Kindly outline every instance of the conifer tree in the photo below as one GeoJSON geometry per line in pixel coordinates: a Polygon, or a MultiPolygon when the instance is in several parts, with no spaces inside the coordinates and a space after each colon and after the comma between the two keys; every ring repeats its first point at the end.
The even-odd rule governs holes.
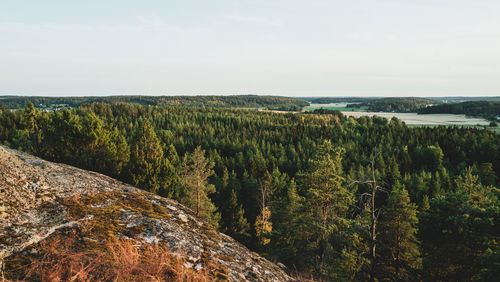
{"type": "Polygon", "coordinates": [[[42,137],[41,130],[38,123],[41,116],[41,111],[33,107],[33,103],[29,102],[27,107],[24,111],[23,116],[23,121],[25,129],[29,142],[29,147],[24,149],[31,151],[35,154],[39,154],[41,149],[40,146],[42,141],[42,137]]]}
{"type": "Polygon", "coordinates": [[[269,236],[272,230],[271,211],[269,206],[273,188],[271,175],[266,171],[263,178],[259,182],[259,189],[260,195],[259,200],[260,208],[260,212],[256,219],[255,226],[256,234],[259,239],[261,244],[264,245],[269,244],[270,240],[269,236]]]}
{"type": "Polygon", "coordinates": [[[305,199],[298,194],[295,182],[293,180],[278,188],[281,195],[272,207],[272,218],[275,223],[272,230],[270,244],[274,254],[280,261],[301,267],[310,265],[310,259],[307,254],[309,244],[310,218],[309,213],[305,212],[309,209],[304,207],[305,199]]]}
{"type": "Polygon", "coordinates": [[[173,176],[168,174],[174,174],[174,170],[167,158],[164,158],[164,153],[160,141],[156,135],[154,130],[149,121],[147,119],[139,130],[135,140],[131,148],[129,172],[130,174],[132,184],[152,192],[156,192],[168,185],[173,176]]]}
{"type": "Polygon", "coordinates": [[[437,171],[432,175],[430,185],[430,193],[432,197],[437,196],[443,194],[442,188],[441,187],[441,183],[440,176],[438,171],[437,171]]]}
{"type": "Polygon", "coordinates": [[[396,183],[387,200],[383,213],[380,218],[379,226],[380,248],[379,254],[383,271],[383,276],[387,273],[392,280],[409,280],[412,270],[418,268],[421,262],[419,247],[419,243],[416,237],[418,229],[417,206],[411,202],[408,193],[402,184],[396,183]]]}
{"type": "Polygon", "coordinates": [[[332,233],[339,230],[343,223],[343,218],[353,201],[353,194],[343,185],[344,181],[341,160],[342,149],[337,148],[333,148],[331,142],[327,141],[319,146],[316,156],[310,163],[310,170],[302,175],[302,179],[303,189],[306,189],[307,204],[312,212],[311,225],[315,239],[317,243],[317,251],[320,268],[326,252],[329,247],[327,238],[332,233]]]}
{"type": "Polygon", "coordinates": [[[499,190],[491,186],[484,186],[478,181],[478,177],[472,174],[472,169],[468,168],[464,176],[459,177],[456,182],[456,190],[432,199],[429,210],[423,214],[420,220],[420,231],[424,255],[423,264],[427,280],[452,281],[468,281],[479,280],[486,275],[492,275],[491,269],[485,269],[483,265],[493,265],[498,257],[498,243],[500,239],[498,228],[500,216],[500,207],[498,198],[499,190]]]}
{"type": "Polygon", "coordinates": [[[235,174],[231,174],[231,178],[229,180],[231,187],[235,190],[238,197],[238,202],[241,203],[245,212],[245,216],[250,224],[250,222],[254,223],[257,217],[260,212],[259,200],[259,185],[258,181],[254,177],[250,175],[245,171],[242,176],[240,182],[235,174]]]}
{"type": "Polygon", "coordinates": [[[225,233],[233,237],[241,242],[244,242],[248,239],[250,226],[245,217],[243,207],[238,203],[236,194],[235,190],[230,189],[229,196],[223,219],[225,229],[225,233]]]}
{"type": "Polygon", "coordinates": [[[212,169],[214,165],[210,160],[205,157],[205,151],[200,148],[202,147],[198,145],[192,154],[185,154],[183,161],[183,170],[181,176],[181,181],[189,191],[190,197],[188,204],[194,211],[197,216],[200,216],[206,219],[215,226],[218,226],[220,215],[216,212],[216,208],[208,196],[209,195],[215,192],[215,186],[208,183],[208,179],[215,173],[212,169]]]}
{"type": "Polygon", "coordinates": [[[121,174],[122,169],[129,160],[130,150],[124,137],[120,135],[117,129],[109,130],[105,127],[103,120],[98,117],[95,113],[89,110],[88,114],[82,119],[82,128],[79,140],[81,143],[77,149],[80,157],[78,162],[79,166],[89,169],[101,172],[115,177],[121,174]]]}

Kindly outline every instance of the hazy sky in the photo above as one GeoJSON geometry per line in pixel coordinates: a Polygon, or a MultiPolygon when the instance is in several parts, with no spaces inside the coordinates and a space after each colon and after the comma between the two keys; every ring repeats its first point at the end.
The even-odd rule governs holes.
{"type": "Polygon", "coordinates": [[[131,94],[166,95],[183,94],[265,94],[299,96],[345,96],[356,95],[393,96],[500,95],[500,0],[202,0],[198,1],[138,0],[32,0],[0,0],[0,95],[98,95],[131,94]]]}

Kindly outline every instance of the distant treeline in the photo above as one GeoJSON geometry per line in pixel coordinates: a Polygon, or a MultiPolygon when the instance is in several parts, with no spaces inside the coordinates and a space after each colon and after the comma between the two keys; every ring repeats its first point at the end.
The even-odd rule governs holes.
{"type": "MultiPolygon", "coordinates": [[[[311,103],[319,104],[342,103],[357,103],[372,102],[378,100],[378,102],[384,102],[384,100],[391,101],[403,101],[407,99],[415,99],[415,98],[395,97],[337,97],[302,97],[300,98],[311,103]]],[[[418,99],[430,100],[434,103],[442,103],[440,102],[449,103],[457,103],[469,101],[500,101],[500,96],[495,97],[429,97],[417,98],[418,99]]]]}
{"type": "Polygon", "coordinates": [[[331,115],[340,117],[343,116],[342,112],[337,110],[332,110],[320,108],[321,109],[316,109],[312,111],[305,111],[306,114],[312,114],[327,115],[331,115]]]}
{"type": "Polygon", "coordinates": [[[343,103],[359,103],[375,99],[376,98],[360,97],[310,97],[312,98],[304,97],[306,98],[301,98],[311,103],[318,104],[343,103]]]}
{"type": "Polygon", "coordinates": [[[432,97],[433,100],[436,100],[441,101],[447,103],[457,103],[471,101],[500,101],[500,96],[496,96],[478,97],[462,97],[458,96],[456,97],[432,97]]]}
{"type": "Polygon", "coordinates": [[[6,96],[0,96],[0,106],[9,109],[17,109],[26,107],[30,101],[38,108],[48,108],[53,105],[66,105],[69,107],[77,107],[83,104],[89,104],[99,102],[111,104],[122,103],[131,103],[143,105],[162,106],[169,105],[188,106],[229,107],[264,108],[278,110],[299,110],[310,103],[303,100],[295,98],[275,96],[241,95],[236,95],[232,96],[122,96],[78,97],[40,97],[34,96],[30,97],[6,96]]]}
{"type": "Polygon", "coordinates": [[[460,114],[464,114],[470,116],[480,116],[491,120],[498,119],[498,116],[500,116],[500,101],[467,101],[469,102],[455,103],[443,104],[422,108],[418,112],[421,114],[434,114],[443,113],[460,114]]]}
{"type": "Polygon", "coordinates": [[[357,108],[366,107],[369,111],[396,112],[416,112],[420,109],[427,107],[431,105],[441,104],[441,101],[426,98],[410,97],[385,97],[387,98],[373,97],[322,97],[318,98],[304,98],[305,100],[315,104],[345,103],[349,103],[347,107],[357,108]]]}
{"type": "Polygon", "coordinates": [[[396,97],[394,98],[378,98],[365,101],[361,103],[354,104],[350,104],[346,107],[353,107],[357,108],[364,107],[368,107],[368,111],[395,112],[416,112],[420,109],[427,107],[431,105],[440,104],[440,101],[425,98],[411,97],[396,97]]]}

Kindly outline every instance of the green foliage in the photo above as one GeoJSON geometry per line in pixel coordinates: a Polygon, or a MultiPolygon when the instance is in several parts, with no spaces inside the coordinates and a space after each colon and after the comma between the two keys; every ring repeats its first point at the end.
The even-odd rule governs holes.
{"type": "Polygon", "coordinates": [[[318,271],[323,275],[329,276],[329,265],[328,261],[333,256],[331,243],[329,237],[333,235],[337,235],[343,232],[348,223],[346,218],[346,214],[353,202],[353,193],[345,187],[344,182],[341,160],[342,150],[339,148],[333,148],[331,142],[327,141],[318,147],[315,157],[310,161],[309,170],[300,175],[301,183],[306,200],[303,205],[308,211],[305,215],[309,223],[307,227],[308,231],[307,239],[309,242],[308,248],[317,255],[310,259],[317,260],[318,271]]]}
{"type": "Polygon", "coordinates": [[[23,144],[30,152],[36,153],[35,154],[40,152],[40,148],[39,146],[42,140],[41,139],[42,137],[40,128],[38,124],[38,120],[39,120],[41,116],[41,112],[39,110],[35,109],[33,103],[28,103],[27,107],[24,111],[23,117],[22,117],[24,128],[25,134],[25,138],[24,142],[30,142],[23,144]]]}
{"type": "Polygon", "coordinates": [[[482,163],[478,165],[474,164],[472,168],[473,173],[478,175],[482,184],[487,185],[493,185],[498,182],[498,178],[495,173],[492,163],[482,163]]]}
{"type": "Polygon", "coordinates": [[[328,233],[334,231],[329,229],[335,227],[328,225],[333,221],[337,221],[344,216],[353,201],[353,194],[343,185],[345,180],[342,176],[343,174],[341,160],[342,149],[337,148],[333,148],[331,142],[326,142],[318,147],[316,157],[311,160],[309,166],[309,170],[300,177],[302,186],[306,189],[304,193],[308,199],[308,203],[313,211],[318,225],[321,226],[322,232],[321,238],[325,238],[328,233]]]}
{"type": "Polygon", "coordinates": [[[137,133],[131,149],[131,160],[129,170],[132,184],[152,192],[157,192],[166,188],[172,183],[174,176],[174,169],[167,158],[164,157],[164,153],[160,141],[157,137],[152,126],[148,120],[146,120],[137,133]]]}
{"type": "MultiPolygon", "coordinates": [[[[498,257],[498,190],[500,170],[500,135],[486,130],[457,127],[409,127],[395,119],[390,121],[377,117],[346,118],[339,114],[288,114],[208,107],[157,106],[161,99],[122,100],[119,96],[114,102],[82,104],[78,108],[40,111],[33,107],[15,111],[0,109],[0,143],[35,154],[46,159],[96,171],[185,203],[207,219],[251,248],[300,272],[314,273],[316,279],[350,281],[367,279],[370,220],[363,211],[367,209],[359,197],[370,189],[367,184],[347,185],[354,180],[364,179],[372,173],[368,160],[373,147],[380,153],[375,166],[375,177],[385,187],[405,186],[407,193],[389,194],[378,193],[374,209],[388,211],[381,215],[377,251],[382,267],[375,279],[386,279],[394,270],[394,262],[389,259],[394,247],[384,249],[383,244],[394,244],[394,218],[405,218],[405,247],[418,246],[423,261],[421,270],[418,266],[417,252],[407,251],[406,261],[402,262],[401,275],[415,274],[417,278],[449,280],[474,279],[492,280],[498,257]],[[415,230],[414,211],[417,206],[419,211],[418,236],[421,245],[412,245],[415,230]],[[123,101],[156,105],[143,106],[123,101]]],[[[201,103],[210,99],[194,98],[188,103],[201,103]]],[[[76,97],[73,106],[83,102],[76,97]]]]}
{"type": "Polygon", "coordinates": [[[480,116],[489,119],[495,119],[496,116],[500,116],[500,101],[466,101],[468,102],[454,103],[447,103],[424,108],[420,109],[419,113],[424,114],[447,113],[460,114],[464,114],[470,116],[480,116]]]}
{"type": "Polygon", "coordinates": [[[271,233],[271,239],[269,248],[273,250],[272,255],[288,265],[294,265],[301,268],[308,264],[306,247],[307,245],[307,223],[308,219],[303,212],[303,204],[305,199],[298,194],[295,182],[285,179],[282,185],[278,186],[277,199],[272,207],[271,214],[271,220],[273,223],[273,229],[271,233]]]}
{"type": "Polygon", "coordinates": [[[492,269],[488,269],[486,265],[493,265],[498,257],[498,247],[500,236],[498,229],[500,218],[500,207],[498,199],[498,189],[480,184],[477,176],[473,176],[469,168],[465,175],[458,178],[457,183],[457,190],[435,198],[431,200],[429,210],[423,214],[420,223],[424,260],[424,275],[430,280],[478,280],[485,275],[491,275],[492,269]]]}
{"type": "Polygon", "coordinates": [[[129,162],[130,156],[130,152],[129,147],[124,136],[121,136],[117,128],[110,130],[106,129],[103,121],[93,113],[90,113],[82,119],[82,127],[81,144],[79,148],[83,157],[81,160],[87,162],[80,165],[84,167],[93,167],[94,170],[114,176],[119,176],[122,172],[125,166],[129,162]]]}
{"type": "Polygon", "coordinates": [[[242,242],[247,242],[249,236],[248,232],[250,228],[249,224],[244,216],[244,211],[241,205],[237,202],[237,198],[235,190],[230,190],[229,193],[228,201],[222,214],[223,214],[222,220],[225,233],[229,235],[242,242]]]}
{"type": "Polygon", "coordinates": [[[411,97],[395,97],[393,98],[376,98],[368,99],[358,104],[347,105],[350,107],[368,107],[369,112],[370,111],[395,112],[415,112],[421,109],[428,107],[429,105],[440,104],[440,101],[425,98],[411,97]]]}
{"type": "Polygon", "coordinates": [[[305,100],[287,97],[275,96],[239,95],[232,95],[230,96],[119,96],[97,97],[27,97],[5,96],[0,96],[0,106],[10,109],[19,109],[27,106],[31,108],[34,104],[41,108],[52,110],[62,107],[76,107],[87,104],[96,103],[106,103],[110,104],[123,103],[132,103],[142,105],[159,105],[163,106],[167,105],[186,106],[229,107],[264,108],[283,110],[299,110],[303,107],[309,105],[305,100]]]}
{"type": "Polygon", "coordinates": [[[194,210],[196,215],[204,218],[210,222],[213,225],[217,227],[220,220],[220,215],[216,211],[216,207],[207,196],[215,192],[215,186],[208,183],[208,178],[213,175],[214,171],[212,169],[214,165],[210,160],[205,157],[205,151],[200,148],[202,147],[198,145],[191,155],[186,153],[182,164],[183,170],[181,176],[182,183],[187,189],[191,197],[186,202],[190,208],[194,210]]]}
{"type": "Polygon", "coordinates": [[[379,251],[381,263],[381,277],[385,276],[394,280],[409,280],[415,277],[414,271],[419,268],[421,264],[419,245],[416,235],[418,230],[417,206],[411,202],[407,191],[402,185],[396,184],[390,194],[385,206],[385,209],[380,219],[379,227],[380,233],[379,237],[380,245],[379,251]]]}
{"type": "Polygon", "coordinates": [[[369,225],[369,218],[366,216],[361,216],[353,220],[349,220],[342,232],[336,234],[330,238],[331,250],[330,255],[326,257],[326,260],[322,268],[322,275],[325,279],[333,281],[364,281],[369,279],[366,271],[369,267],[370,261],[366,256],[369,251],[369,243],[367,239],[368,235],[366,227],[369,225]]]}

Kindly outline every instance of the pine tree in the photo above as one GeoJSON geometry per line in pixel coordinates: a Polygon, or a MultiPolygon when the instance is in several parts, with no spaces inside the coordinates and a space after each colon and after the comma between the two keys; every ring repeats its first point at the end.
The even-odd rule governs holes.
{"type": "Polygon", "coordinates": [[[422,202],[420,205],[420,209],[422,213],[423,212],[427,211],[430,207],[429,197],[426,195],[424,195],[422,202]]]}
{"type": "Polygon", "coordinates": [[[41,130],[38,123],[41,116],[40,110],[36,109],[30,101],[23,113],[23,121],[25,129],[29,142],[29,147],[24,149],[32,152],[35,154],[39,154],[41,149],[40,146],[42,141],[42,137],[41,130]]]}
{"type": "Polygon", "coordinates": [[[447,170],[443,167],[442,166],[439,170],[439,172],[441,183],[441,189],[445,191],[443,192],[447,192],[451,191],[452,187],[452,182],[447,170]]]}
{"type": "Polygon", "coordinates": [[[331,142],[327,141],[319,147],[315,158],[310,161],[310,170],[302,175],[302,183],[303,187],[306,191],[307,203],[312,212],[311,225],[315,239],[310,238],[317,241],[317,251],[320,265],[321,266],[328,248],[328,236],[334,232],[339,230],[342,224],[343,218],[353,201],[353,194],[343,185],[344,181],[341,160],[342,149],[337,148],[333,148],[331,142]]]}
{"type": "Polygon", "coordinates": [[[173,173],[173,168],[169,162],[164,156],[163,150],[160,141],[156,135],[154,130],[149,121],[147,119],[139,130],[131,149],[129,171],[132,184],[152,192],[157,192],[168,184],[167,174],[173,173]]]}
{"type": "Polygon", "coordinates": [[[377,193],[383,188],[379,185],[376,177],[377,173],[375,166],[377,157],[381,153],[374,150],[371,155],[370,166],[371,178],[368,182],[370,186],[370,192],[365,194],[368,196],[368,200],[367,205],[370,216],[370,220],[369,229],[370,233],[369,240],[369,253],[370,265],[368,273],[369,273],[369,280],[374,282],[375,275],[375,271],[377,263],[377,255],[376,251],[377,243],[378,239],[377,238],[378,233],[377,229],[378,225],[378,220],[380,212],[380,208],[377,207],[376,202],[377,193]]]}
{"type": "Polygon", "coordinates": [[[430,193],[432,197],[434,197],[443,194],[443,192],[441,186],[441,182],[440,178],[439,173],[437,170],[433,175],[431,179],[430,186],[430,193]]]}
{"type": "Polygon", "coordinates": [[[255,223],[255,228],[256,234],[260,241],[261,245],[267,245],[270,241],[269,236],[272,230],[271,211],[269,207],[270,202],[270,198],[273,192],[272,177],[266,170],[263,178],[259,182],[259,186],[260,198],[259,196],[260,212],[255,223]]]}
{"type": "Polygon", "coordinates": [[[106,174],[115,177],[121,174],[122,169],[129,160],[130,150],[124,137],[120,135],[117,129],[109,130],[105,127],[103,120],[98,117],[94,112],[89,111],[82,121],[82,126],[81,135],[79,139],[81,143],[78,149],[79,160],[78,162],[79,166],[106,174]]]}
{"type": "Polygon", "coordinates": [[[228,183],[230,184],[231,188],[235,190],[238,197],[238,202],[241,203],[245,212],[245,216],[250,224],[250,222],[254,223],[257,217],[260,212],[259,200],[259,185],[258,180],[251,176],[245,171],[242,176],[240,181],[235,174],[232,173],[228,183]]]}
{"type": "Polygon", "coordinates": [[[222,219],[221,220],[222,226],[221,230],[227,234],[234,237],[241,242],[246,242],[249,237],[250,225],[245,216],[245,211],[242,205],[238,200],[238,191],[243,191],[239,180],[233,170],[229,176],[227,169],[224,169],[222,178],[221,179],[221,186],[218,197],[220,202],[219,209],[222,215],[222,219]]]}
{"type": "Polygon", "coordinates": [[[183,170],[181,176],[181,180],[190,193],[190,198],[187,203],[194,211],[197,216],[200,216],[206,219],[215,226],[217,226],[221,216],[216,212],[216,208],[207,195],[211,194],[215,192],[215,186],[208,183],[208,179],[215,173],[212,169],[214,165],[211,161],[205,158],[205,151],[200,148],[202,147],[198,145],[192,154],[185,154],[183,161],[183,170]]]}
{"type": "Polygon", "coordinates": [[[235,190],[231,189],[229,193],[229,197],[227,205],[225,209],[223,220],[225,229],[225,233],[233,237],[241,242],[244,242],[248,239],[250,226],[245,217],[244,216],[244,211],[242,207],[238,202],[235,190]]]}
{"type": "Polygon", "coordinates": [[[497,244],[500,240],[498,229],[500,214],[500,207],[498,199],[499,189],[489,186],[484,186],[478,181],[478,177],[472,174],[472,169],[468,168],[464,176],[459,177],[456,182],[456,190],[432,199],[429,210],[421,216],[419,233],[422,239],[423,251],[425,255],[424,266],[426,280],[453,281],[480,281],[481,276],[492,274],[491,269],[485,269],[483,265],[495,265],[495,259],[499,257],[497,244]]]}
{"type": "Polygon", "coordinates": [[[396,182],[401,180],[401,176],[397,162],[393,159],[391,159],[391,161],[390,165],[387,170],[386,177],[387,181],[386,181],[388,186],[391,186],[396,183],[396,182]]]}
{"type": "Polygon", "coordinates": [[[278,188],[282,196],[277,199],[272,207],[272,218],[274,222],[270,245],[273,254],[282,262],[300,267],[306,267],[310,269],[310,258],[309,254],[310,236],[310,221],[311,217],[306,207],[304,207],[305,199],[298,194],[295,183],[292,179],[288,184],[278,188]]]}
{"type": "Polygon", "coordinates": [[[385,207],[385,211],[380,218],[379,226],[380,236],[379,234],[380,248],[379,254],[384,274],[387,273],[391,279],[398,280],[408,280],[412,270],[420,266],[421,261],[418,241],[416,237],[418,220],[417,215],[417,206],[411,202],[408,193],[402,184],[396,183],[387,200],[385,207]]]}

